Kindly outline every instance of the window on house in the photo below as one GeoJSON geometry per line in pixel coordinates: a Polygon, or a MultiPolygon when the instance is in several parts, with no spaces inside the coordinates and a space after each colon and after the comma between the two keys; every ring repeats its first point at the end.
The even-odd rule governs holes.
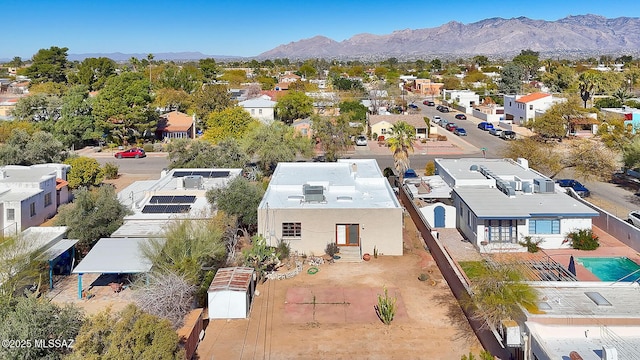
{"type": "Polygon", "coordinates": [[[263,111],[263,109],[260,109],[258,110],[260,115],[262,115],[263,111]]]}
{"type": "Polygon", "coordinates": [[[14,221],[15,219],[15,209],[7,209],[7,221],[14,221]]]}
{"type": "Polygon", "coordinates": [[[251,109],[251,115],[255,115],[255,109],[251,109]]]}
{"type": "Polygon", "coordinates": [[[529,108],[529,110],[533,110],[533,105],[530,105],[529,108]]]}
{"type": "Polygon", "coordinates": [[[30,216],[32,217],[36,215],[36,206],[35,202],[31,202],[33,203],[30,203],[30,216]]]}
{"type": "Polygon", "coordinates": [[[52,193],[46,193],[44,197],[44,203],[45,207],[50,206],[52,203],[52,193]]]}
{"type": "Polygon", "coordinates": [[[489,223],[489,241],[494,242],[510,242],[515,243],[517,240],[517,228],[515,220],[490,220],[489,223]]]}
{"type": "Polygon", "coordinates": [[[529,222],[529,234],[560,234],[560,219],[539,219],[535,220],[531,219],[529,222]]]}
{"type": "Polygon", "coordinates": [[[288,223],[282,223],[282,237],[285,238],[301,238],[301,223],[297,222],[298,223],[290,222],[288,223]]]}

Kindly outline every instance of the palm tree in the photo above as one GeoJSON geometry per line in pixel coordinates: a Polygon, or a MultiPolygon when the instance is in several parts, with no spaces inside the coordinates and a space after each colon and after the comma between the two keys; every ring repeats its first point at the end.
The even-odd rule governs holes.
{"type": "Polygon", "coordinates": [[[129,61],[129,62],[132,66],[133,70],[133,72],[137,72],[137,68],[140,64],[140,60],[135,57],[131,57],[129,61]]]}
{"type": "Polygon", "coordinates": [[[623,106],[627,100],[631,99],[632,97],[630,93],[625,89],[623,88],[619,88],[621,89],[616,90],[612,95],[613,98],[620,102],[621,106],[623,106]]]}
{"type": "Polygon", "coordinates": [[[591,71],[586,71],[579,76],[579,85],[580,95],[584,103],[584,107],[587,108],[587,101],[590,100],[593,95],[598,89],[600,84],[600,80],[598,74],[591,71]]]}
{"type": "Polygon", "coordinates": [[[391,131],[391,136],[387,142],[390,149],[393,154],[394,162],[394,166],[399,175],[401,184],[403,180],[404,172],[410,167],[409,152],[414,152],[413,141],[415,134],[415,128],[404,121],[399,121],[392,126],[391,131]]]}

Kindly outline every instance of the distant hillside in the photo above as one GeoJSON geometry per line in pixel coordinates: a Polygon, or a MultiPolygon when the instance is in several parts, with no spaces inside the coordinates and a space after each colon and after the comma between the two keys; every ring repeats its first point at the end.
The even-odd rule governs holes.
{"type": "Polygon", "coordinates": [[[261,54],[256,58],[311,58],[320,57],[373,59],[380,58],[397,57],[401,59],[422,56],[458,57],[468,55],[484,55],[492,57],[514,55],[525,49],[530,49],[541,53],[567,57],[589,54],[600,54],[615,53],[640,54],[640,18],[623,17],[611,19],[596,15],[571,16],[555,21],[534,20],[524,17],[508,19],[492,18],[465,25],[454,21],[435,28],[399,30],[387,35],[358,34],[340,43],[322,36],[318,36],[282,45],[261,54]]]}
{"type": "MultiPolygon", "coordinates": [[[[207,58],[224,59],[237,59],[242,57],[232,56],[212,55],[208,55],[197,52],[170,52],[166,53],[153,53],[154,60],[177,61],[181,61],[198,60],[207,58]]],[[[104,57],[109,58],[117,62],[124,62],[129,60],[133,57],[140,59],[146,59],[148,55],[147,53],[131,53],[129,54],[117,52],[115,53],[96,53],[74,54],[69,54],[67,58],[71,61],[81,61],[87,58],[93,58],[104,57]]]]}

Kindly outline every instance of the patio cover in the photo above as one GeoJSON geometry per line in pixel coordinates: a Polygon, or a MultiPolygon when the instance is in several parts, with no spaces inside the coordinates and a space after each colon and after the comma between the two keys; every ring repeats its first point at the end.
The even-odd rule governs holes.
{"type": "MultiPolygon", "coordinates": [[[[113,274],[114,273],[142,273],[150,271],[153,264],[143,256],[140,246],[148,243],[154,239],[147,238],[101,238],[72,272],[76,274],[91,273],[113,274]]],[[[159,239],[155,239],[155,241],[164,241],[159,239]]]]}
{"type": "Polygon", "coordinates": [[[43,251],[43,253],[37,258],[45,261],[52,261],[61,255],[75,245],[79,240],[69,239],[62,239],[47,249],[43,251]]]}

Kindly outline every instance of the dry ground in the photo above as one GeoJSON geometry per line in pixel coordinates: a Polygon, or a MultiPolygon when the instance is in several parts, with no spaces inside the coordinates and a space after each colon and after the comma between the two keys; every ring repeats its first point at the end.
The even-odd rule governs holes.
{"type": "Polygon", "coordinates": [[[405,235],[405,255],[400,257],[381,256],[368,262],[323,264],[317,274],[311,276],[305,271],[292,279],[267,282],[258,286],[260,294],[254,300],[249,320],[213,320],[207,325],[205,337],[198,349],[200,359],[314,359],[319,358],[342,359],[457,359],[471,351],[478,354],[481,347],[431,257],[424,249],[411,220],[407,217],[405,235]],[[317,302],[323,301],[319,298],[332,292],[341,294],[354,293],[365,294],[366,298],[348,305],[335,304],[315,306],[315,314],[291,314],[292,304],[285,301],[293,295],[311,291],[318,296],[317,302]],[[397,319],[388,327],[377,319],[371,301],[385,286],[398,294],[400,308],[397,319]],[[423,272],[437,280],[435,285],[428,281],[422,282],[416,278],[423,272]],[[299,319],[312,319],[305,323],[299,319]]]}

